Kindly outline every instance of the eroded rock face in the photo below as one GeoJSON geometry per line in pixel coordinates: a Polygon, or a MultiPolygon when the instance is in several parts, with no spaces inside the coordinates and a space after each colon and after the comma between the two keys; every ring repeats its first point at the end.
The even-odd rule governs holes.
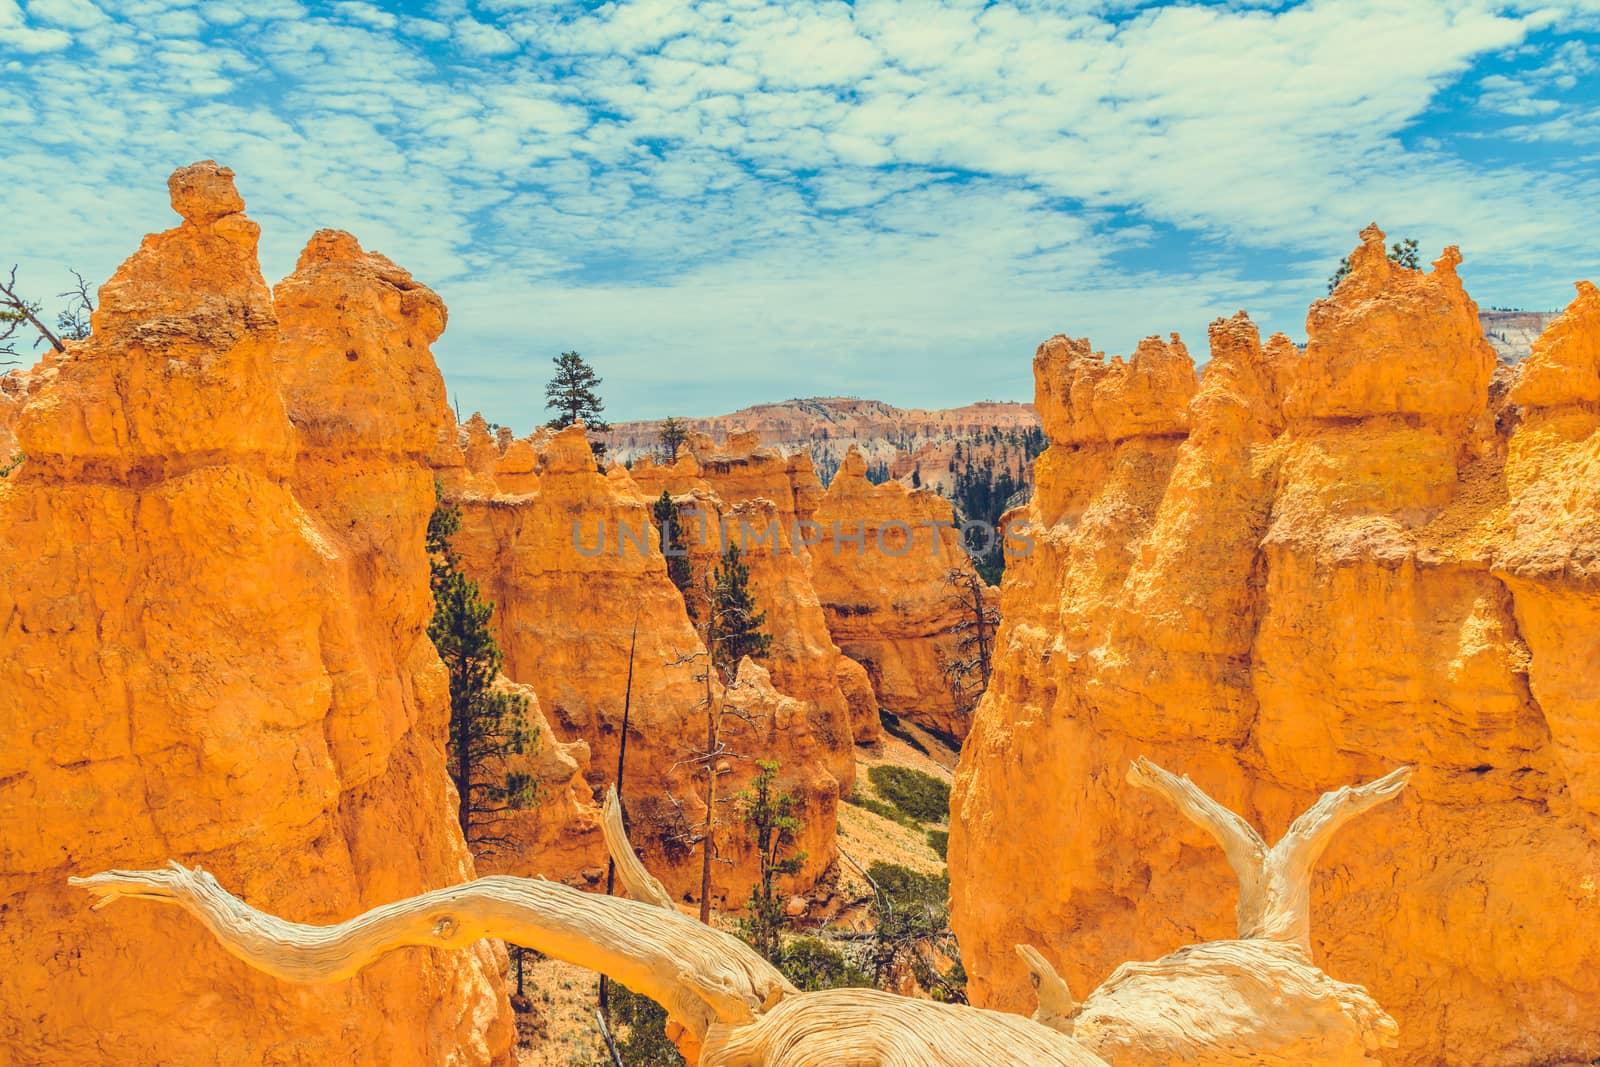
{"type": "Polygon", "coordinates": [[[958,704],[945,673],[945,662],[960,655],[954,630],[963,616],[945,579],[952,568],[971,572],[949,502],[930,490],[911,490],[893,481],[877,487],[867,480],[865,460],[853,450],[845,458],[814,515],[819,541],[812,549],[812,579],[836,644],[866,669],[882,707],[953,737],[965,736],[970,712],[958,704]]]}
{"type": "Polygon", "coordinates": [[[22,372],[13,372],[0,377],[0,471],[8,468],[19,454],[15,434],[15,425],[26,399],[26,389],[27,375],[22,372]]]}
{"type": "Polygon", "coordinates": [[[1232,878],[1203,835],[1164,824],[1116,770],[1137,754],[1176,765],[1273,839],[1321,789],[1411,762],[1418,768],[1409,793],[1330,845],[1313,885],[1313,958],[1328,975],[1364,985],[1399,1024],[1400,1049],[1384,1062],[1510,1064],[1600,1056],[1600,912],[1597,777],[1600,635],[1600,418],[1590,397],[1600,333],[1592,286],[1547,331],[1508,394],[1448,250],[1428,273],[1390,264],[1375,228],[1354,255],[1352,276],[1310,311],[1305,355],[1280,337],[1262,345],[1242,315],[1212,325],[1212,359],[1196,387],[1162,348],[1147,344],[1122,368],[1093,359],[1085,343],[1047,342],[1036,361],[1039,408],[1054,446],[1037,460],[1033,554],[1008,566],[996,675],[965,746],[956,784],[951,849],[953,918],[976,1003],[1031,1011],[1031,992],[1012,945],[1069,936],[1058,954],[1069,985],[1092,989],[1125,960],[1154,959],[1185,943],[1231,937],[1232,878]]]}
{"type": "MultiPolygon", "coordinates": [[[[703,660],[685,660],[703,649],[681,596],[669,578],[649,512],[655,501],[621,467],[598,473],[582,426],[528,440],[537,449],[535,469],[521,476],[532,492],[499,493],[496,470],[514,453],[515,440],[501,454],[484,427],[469,421],[453,456],[435,453],[443,485],[461,485],[462,523],[454,542],[466,569],[496,606],[495,620],[508,676],[537,693],[553,735],[563,742],[584,741],[593,753],[587,776],[595,789],[615,780],[630,649],[637,624],[630,733],[622,792],[634,841],[677,898],[699,891],[700,857],[680,840],[703,816],[703,784],[694,777],[693,750],[705,742],[703,660]]],[[[751,583],[758,597],[787,598],[772,615],[775,651],[767,670],[750,663],[737,699],[750,719],[724,718],[725,741],[748,759],[730,759],[719,783],[720,796],[732,797],[755,775],[755,758],[776,760],[781,766],[778,785],[798,798],[808,857],[793,884],[808,887],[833,860],[839,771],[850,750],[848,707],[833,675],[833,659],[811,662],[822,650],[799,620],[806,606],[802,561],[789,553],[775,553],[770,560],[751,557],[751,583]],[[833,703],[825,719],[810,694],[831,692],[833,703]],[[838,737],[818,726],[834,723],[838,737]],[[778,675],[792,688],[776,688],[778,675]]],[[[754,855],[741,852],[737,811],[729,805],[719,837],[721,853],[736,863],[716,866],[718,907],[742,906],[759,872],[754,855]]],[[[518,846],[520,869],[493,861],[508,873],[571,879],[574,872],[557,868],[573,860],[518,846]]],[[[749,517],[770,519],[772,505],[762,500],[749,517]]],[[[595,840],[592,865],[604,866],[604,848],[595,840]]]]}
{"type": "Polygon", "coordinates": [[[876,692],[872,686],[870,677],[860,663],[841,654],[836,665],[836,681],[846,700],[849,711],[853,737],[856,744],[872,744],[880,740],[882,731],[876,692]]]}
{"type": "MultiPolygon", "coordinates": [[[[870,739],[856,736],[856,715],[865,720],[865,710],[852,706],[841,679],[841,655],[829,631],[827,619],[813,585],[810,520],[819,486],[807,456],[786,457],[760,445],[755,433],[733,434],[724,448],[716,448],[705,434],[696,434],[675,465],[659,467],[646,457],[635,463],[629,477],[653,501],[664,491],[672,495],[681,515],[681,529],[695,574],[712,573],[726,545],[737,545],[750,574],[750,587],[758,609],[764,612],[772,646],[759,661],[770,671],[773,687],[803,703],[819,745],[818,752],[845,795],[852,789],[855,775],[853,741],[870,739]]],[[[860,721],[861,730],[875,737],[876,707],[872,707],[870,723],[860,721]]]]}
{"type": "Polygon", "coordinates": [[[593,771],[589,746],[581,740],[564,743],[551,725],[533,688],[500,678],[498,685],[524,698],[527,723],[534,738],[527,752],[509,757],[504,772],[528,775],[537,794],[534,805],[502,814],[488,832],[496,839],[477,856],[476,866],[482,874],[544,875],[587,890],[603,886],[606,860],[601,827],[601,811],[586,777],[593,771]]]}
{"type": "Polygon", "coordinates": [[[247,1061],[280,1065],[348,1059],[352,1049],[393,1064],[506,1062],[513,1034],[496,955],[483,946],[464,953],[420,952],[339,983],[293,990],[257,974],[159,909],[107,924],[64,879],[94,868],[152,866],[171,856],[193,860],[297,921],[332,922],[392,899],[472,877],[443,768],[444,674],[423,632],[429,607],[421,536],[433,499],[423,460],[441,416],[442,387],[426,347],[444,323],[438,299],[344,235],[318,235],[275,305],[255,261],[257,226],[244,216],[228,170],[206,162],[178,171],[170,184],[183,224],[149,238],[101,290],[92,335],[31,371],[15,435],[30,459],[0,486],[0,617],[8,620],[0,677],[7,712],[0,727],[0,998],[10,1009],[0,1028],[0,1058],[22,1063],[247,1061]]]}

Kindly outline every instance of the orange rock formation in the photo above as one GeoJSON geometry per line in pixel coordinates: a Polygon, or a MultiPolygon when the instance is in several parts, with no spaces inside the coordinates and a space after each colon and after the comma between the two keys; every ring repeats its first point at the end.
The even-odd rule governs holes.
{"type": "Polygon", "coordinates": [[[15,424],[25,401],[26,375],[13,373],[0,377],[0,470],[7,469],[19,453],[15,433],[15,424]]]}
{"type": "MultiPolygon", "coordinates": [[[[499,445],[476,417],[433,456],[442,485],[459,496],[463,522],[454,543],[466,569],[496,606],[495,618],[508,676],[537,693],[553,735],[564,742],[585,741],[593,754],[587,777],[593,788],[615,779],[630,648],[637,623],[632,710],[623,793],[633,836],[676,897],[699,891],[699,855],[680,840],[701,819],[703,786],[690,759],[705,737],[701,664],[683,659],[704,649],[670,578],[649,515],[654,500],[620,467],[598,474],[582,427],[499,445]],[[517,492],[500,492],[498,482],[514,476],[517,492]]],[[[756,757],[780,762],[779,786],[796,795],[805,828],[798,845],[808,856],[794,883],[809,886],[832,861],[840,775],[853,776],[848,705],[836,678],[833,650],[813,595],[809,601],[800,558],[781,551],[767,559],[751,554],[752,585],[772,606],[773,655],[740,671],[732,700],[749,718],[725,717],[724,741],[745,759],[728,759],[719,794],[732,797],[754,774],[756,757]]],[[[759,872],[731,808],[724,815],[718,850],[736,865],[717,868],[715,883],[721,906],[741,906],[759,872]]],[[[569,848],[555,856],[525,843],[514,850],[519,858],[490,861],[500,870],[570,879],[579,856],[569,848]]],[[[603,845],[592,837],[582,851],[585,869],[605,866],[603,845]]],[[[763,501],[750,518],[771,518],[772,503],[763,501]]],[[[525,818],[532,825],[546,818],[537,809],[525,818]]]]}
{"type": "Polygon", "coordinates": [[[1365,985],[1398,1023],[1400,1049],[1384,1062],[1500,1064],[1586,1061],[1600,1054],[1600,689],[1600,302],[1590,284],[1541,338],[1508,393],[1448,250],[1426,274],[1391,264],[1373,226],[1339,289],[1311,307],[1305,355],[1280,336],[1262,346],[1244,315],[1212,324],[1212,358],[1198,384],[1178,345],[1147,340],[1129,362],[1103,363],[1084,343],[1052,338],[1036,356],[1037,403],[1053,446],[1037,461],[1038,490],[1028,508],[1036,549],[1008,567],[996,674],[964,749],[952,807],[952,910],[975,1003],[1029,1011],[1033,994],[1012,946],[1070,933],[1054,948],[1070,986],[1091,988],[1123,960],[1152,958],[1189,942],[1230,936],[1230,875],[1200,833],[1164,824],[1118,773],[1136,755],[1177,767],[1273,838],[1323,788],[1415,763],[1411,790],[1330,845],[1313,884],[1313,957],[1328,974],[1365,985]]]}
{"type": "Polygon", "coordinates": [[[492,834],[497,840],[477,857],[477,869],[484,874],[535,874],[590,890],[604,885],[605,855],[600,809],[587,778],[593,771],[589,745],[581,740],[562,742],[545,713],[533,688],[501,678],[501,686],[516,693],[526,701],[526,719],[535,734],[529,753],[510,757],[506,772],[527,774],[534,784],[536,804],[502,814],[492,834]]]}
{"type": "Polygon", "coordinates": [[[29,375],[15,433],[28,461],[0,484],[0,618],[8,619],[0,675],[6,710],[0,729],[0,947],[0,1059],[17,1063],[337,1062],[352,1052],[390,1064],[506,1062],[513,1033],[496,955],[486,944],[456,955],[423,950],[343,982],[288,992],[158,910],[113,925],[78,908],[67,875],[186,856],[299,920],[337,920],[387,898],[463,881],[473,868],[454,822],[442,751],[446,701],[444,675],[423,630],[430,607],[421,536],[433,502],[424,459],[443,414],[443,387],[427,349],[445,322],[435,295],[343,234],[319,233],[274,301],[256,265],[257,225],[245,217],[229,171],[208,162],[178,170],[169,185],[183,224],[147,238],[101,290],[91,337],[43,360],[29,375]]]}
{"type": "Polygon", "coordinates": [[[867,670],[882,707],[952,736],[964,736],[969,720],[968,709],[959,707],[945,674],[945,662],[958,655],[956,628],[963,616],[944,578],[953,568],[971,572],[949,502],[930,490],[909,490],[898,482],[875,486],[865,478],[865,460],[854,450],[847,454],[815,513],[819,542],[812,550],[812,578],[836,643],[867,670]]]}
{"type": "Polygon", "coordinates": [[[852,742],[867,743],[878,737],[877,704],[862,697],[859,685],[866,672],[841,654],[829,631],[828,622],[812,582],[814,533],[809,526],[821,491],[807,454],[786,455],[761,446],[755,433],[731,435],[725,448],[717,448],[706,435],[696,435],[676,464],[664,467],[642,456],[629,475],[651,500],[668,491],[679,507],[692,565],[698,574],[714,566],[725,544],[737,545],[750,572],[750,587],[774,643],[763,660],[777,689],[802,701],[817,732],[823,737],[821,753],[844,793],[851,791],[856,771],[852,742]]]}

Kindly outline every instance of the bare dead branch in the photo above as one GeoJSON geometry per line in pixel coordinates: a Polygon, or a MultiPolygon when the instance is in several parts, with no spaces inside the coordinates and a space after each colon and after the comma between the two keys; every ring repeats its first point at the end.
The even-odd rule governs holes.
{"type": "Polygon", "coordinates": [[[18,294],[16,280],[17,266],[13,265],[10,270],[8,281],[0,284],[0,317],[7,321],[8,326],[0,335],[0,352],[13,355],[17,354],[11,340],[17,328],[25,321],[38,331],[41,339],[48,342],[57,352],[65,352],[65,344],[36,316],[40,306],[37,302],[27,300],[18,294]]]}

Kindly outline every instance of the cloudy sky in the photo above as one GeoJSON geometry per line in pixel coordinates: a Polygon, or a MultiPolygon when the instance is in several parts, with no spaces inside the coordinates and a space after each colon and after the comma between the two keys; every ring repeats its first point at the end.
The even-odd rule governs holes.
{"type": "Polygon", "coordinates": [[[776,0],[482,0],[406,4],[123,0],[0,0],[0,110],[5,116],[0,257],[45,296],[65,286],[71,266],[101,282],[147,233],[173,224],[163,181],[173,167],[209,156],[231,166],[263,234],[263,270],[276,281],[316,227],[347,228],[440,291],[452,312],[437,354],[461,406],[522,429],[540,418],[550,357],[577,348],[598,367],[613,418],[713,413],[783,397],[846,394],[917,407],[1032,397],[1030,354],[1043,337],[1063,331],[1125,353],[1141,335],[1178,330],[1203,360],[1206,323],[1244,307],[1267,329],[1302,334],[1305,308],[1367,221],[1420,240],[1427,260],[1448,242],[1462,245],[1467,286],[1482,306],[1561,307],[1576,279],[1600,275],[1600,0],[1352,0],[1162,4],[1036,0],[781,3],[776,0]]]}

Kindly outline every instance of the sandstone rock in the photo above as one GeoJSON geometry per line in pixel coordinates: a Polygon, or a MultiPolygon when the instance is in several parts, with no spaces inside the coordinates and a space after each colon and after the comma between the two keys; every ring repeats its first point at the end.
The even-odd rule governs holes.
{"type": "Polygon", "coordinates": [[[1350,256],[1351,269],[1333,294],[1312,304],[1307,319],[1308,345],[1284,404],[1290,418],[1364,418],[1389,414],[1421,416],[1443,431],[1455,429],[1482,410],[1495,357],[1478,324],[1477,308],[1464,291],[1455,270],[1462,257],[1454,246],[1446,248],[1430,273],[1407,269],[1388,259],[1384,233],[1373,224],[1361,233],[1362,243],[1350,256]]]}
{"type": "Polygon", "coordinates": [[[1516,403],[1527,408],[1555,408],[1578,404],[1600,404],[1600,290],[1591,282],[1584,281],[1577,284],[1578,296],[1563,314],[1554,319],[1534,343],[1528,359],[1522,366],[1511,396],[1516,403]]]}
{"type": "Polygon", "coordinates": [[[26,372],[13,372],[0,376],[0,469],[7,467],[19,453],[15,432],[15,426],[26,398],[26,385],[28,378],[26,372]]]}
{"type": "MultiPolygon", "coordinates": [[[[594,754],[587,773],[592,788],[614,780],[631,641],[637,624],[631,725],[623,793],[633,835],[676,897],[699,890],[699,855],[680,840],[704,813],[690,755],[705,735],[699,663],[684,660],[703,649],[677,589],[670,582],[649,513],[654,501],[622,470],[598,474],[581,425],[541,439],[533,492],[511,495],[494,492],[494,468],[504,461],[486,428],[467,424],[465,458],[450,459],[448,444],[438,457],[446,471],[465,466],[461,529],[454,542],[466,569],[496,606],[495,622],[508,676],[536,691],[554,737],[587,743],[594,754]]],[[[831,861],[839,783],[832,773],[850,748],[848,712],[828,661],[819,669],[808,658],[825,635],[816,607],[816,634],[785,622],[772,670],[812,672],[836,695],[835,737],[822,737],[807,707],[774,688],[766,669],[739,674],[750,723],[727,720],[739,754],[718,787],[723,796],[733,796],[755,773],[755,757],[780,762],[779,787],[798,796],[808,860],[793,882],[808,886],[831,861]]],[[[728,809],[719,848],[736,865],[717,868],[718,907],[742,906],[757,875],[754,853],[742,848],[734,810],[728,809]]],[[[800,561],[782,553],[770,565],[752,558],[752,587],[774,580],[786,598],[774,618],[791,619],[804,608],[806,590],[793,584],[800,561]]],[[[519,846],[516,874],[569,878],[575,858],[519,846]]]]}
{"type": "Polygon", "coordinates": [[[255,234],[225,169],[201,163],[176,173],[171,190],[184,224],[148,238],[101,290],[93,336],[35,368],[15,432],[30,461],[0,485],[0,618],[9,619],[0,682],[7,713],[0,728],[0,997],[10,1010],[0,1028],[0,1059],[16,1063],[215,1062],[218,1054],[253,1063],[330,1062],[361,1054],[394,1064],[507,1062],[513,1034],[497,954],[486,945],[458,955],[425,951],[343,982],[289,993],[214,946],[196,945],[168,912],[154,911],[115,925],[82,910],[68,874],[196,857],[257,900],[304,920],[340,919],[383,900],[471,877],[443,768],[444,675],[423,631],[429,605],[421,533],[433,502],[423,459],[439,416],[427,400],[383,383],[438,383],[426,346],[444,321],[435,297],[407,298],[351,240],[315,241],[286,289],[281,317],[255,263],[255,234]]]}
{"type": "MultiPolygon", "coordinates": [[[[1522,407],[1505,455],[1506,518],[1493,544],[1493,574],[1509,589],[1516,633],[1526,645],[1527,693],[1541,714],[1571,799],[1584,811],[1591,836],[1600,841],[1600,659],[1600,419],[1600,290],[1582,281],[1576,299],[1535,344],[1510,395],[1522,407]]],[[[1580,899],[1589,899],[1579,873],[1580,899]]]]}
{"type": "MultiPolygon", "coordinates": [[[[1022,433],[1040,425],[1032,404],[986,401],[946,410],[902,409],[879,401],[837,397],[798,399],[754,406],[727,415],[679,420],[704,438],[696,452],[711,451],[737,433],[755,434],[758,440],[785,452],[801,454],[831,473],[853,447],[872,463],[894,463],[899,453],[915,453],[924,447],[952,446],[958,442],[969,449],[993,432],[1022,433]]],[[[614,422],[607,437],[608,454],[620,460],[636,460],[657,450],[659,443],[658,421],[614,422]]]]}
{"type": "Polygon", "coordinates": [[[1032,554],[1008,566],[995,677],[964,748],[952,802],[952,915],[975,1003],[1023,1009],[1031,1000],[1013,946],[1072,929],[1061,963],[1068,984],[1089,989],[1125,960],[1156,958],[1187,942],[1228,937],[1230,882],[1189,835],[1154,834],[1151,808],[1116,791],[1117,767],[1138,753],[1185,767],[1226,805],[1275,833],[1327,786],[1415,762],[1412,791],[1331,846],[1313,886],[1312,955],[1324,970],[1365,986],[1399,1023],[1401,1048],[1384,1062],[1509,1064],[1600,1056],[1592,1019],[1600,1014],[1600,899],[1591,885],[1600,854],[1594,765],[1600,588],[1596,583],[1596,414],[1582,396],[1597,327],[1584,289],[1510,392],[1490,386],[1494,364],[1448,250],[1429,273],[1389,264],[1376,229],[1365,233],[1350,277],[1310,311],[1305,355],[1277,337],[1259,349],[1245,319],[1213,326],[1213,357],[1182,419],[1171,413],[1184,379],[1167,354],[1147,348],[1121,371],[1093,362],[1086,346],[1049,341],[1036,362],[1040,410],[1054,446],[1037,460],[1032,554]],[[1127,411],[1096,403],[1110,380],[1127,411]]]}
{"type": "Polygon", "coordinates": [[[865,461],[854,451],[848,453],[815,513],[819,543],[812,549],[812,579],[835,641],[844,653],[866,668],[881,706],[949,736],[962,737],[967,730],[968,710],[957,705],[944,671],[945,662],[959,653],[954,628],[963,618],[944,579],[953,568],[971,572],[949,502],[930,490],[910,490],[896,482],[875,486],[865,478],[865,461]]]}
{"type": "Polygon", "coordinates": [[[535,872],[587,888],[603,883],[605,846],[601,828],[601,812],[586,777],[592,772],[589,744],[581,740],[562,742],[549,721],[534,690],[501,677],[496,686],[520,695],[526,701],[528,725],[535,735],[529,752],[508,759],[505,771],[529,775],[537,796],[532,806],[507,813],[500,818],[491,832],[498,840],[476,858],[479,871],[488,874],[535,872]]]}
{"type": "Polygon", "coordinates": [[[1515,363],[1525,359],[1531,352],[1532,344],[1556,316],[1556,312],[1480,310],[1479,320],[1486,339],[1502,362],[1515,363]]]}
{"type": "Polygon", "coordinates": [[[197,226],[212,224],[226,215],[243,212],[245,205],[234,184],[232,170],[209,160],[177,169],[167,180],[172,207],[187,221],[197,226]]]}
{"type": "Polygon", "coordinates": [[[773,641],[760,663],[770,672],[774,688],[800,701],[817,743],[816,758],[825,765],[843,795],[851,792],[856,777],[852,712],[839,678],[841,655],[827,628],[825,614],[802,558],[782,520],[782,512],[769,500],[760,497],[739,502],[724,514],[738,541],[752,529],[771,549],[754,544],[740,555],[750,568],[750,585],[756,602],[766,614],[766,627],[773,641]]]}
{"type": "Polygon", "coordinates": [[[635,463],[631,476],[646,496],[655,499],[663,491],[673,494],[682,516],[682,529],[696,574],[711,573],[725,544],[739,545],[758,608],[766,613],[773,648],[761,661],[771,672],[775,688],[804,702],[821,745],[820,752],[844,794],[852,789],[855,771],[852,707],[841,683],[840,653],[829,632],[827,619],[812,584],[809,519],[817,483],[807,459],[781,456],[774,450],[759,447],[753,434],[735,435],[725,449],[714,448],[705,435],[697,435],[673,466],[658,466],[646,457],[635,463]]]}
{"type": "Polygon", "coordinates": [[[1035,404],[1052,442],[1069,445],[1120,441],[1132,437],[1182,435],[1188,429],[1188,405],[1197,385],[1193,362],[1175,333],[1169,343],[1152,336],[1141,340],[1129,362],[1116,357],[1107,363],[1102,353],[1092,351],[1086,339],[1051,338],[1040,347],[1034,358],[1036,381],[1062,387],[1038,390],[1035,404]]]}
{"type": "Polygon", "coordinates": [[[849,710],[853,739],[856,744],[873,744],[881,738],[881,724],[876,693],[873,689],[869,675],[861,664],[847,656],[840,655],[836,667],[836,680],[846,699],[849,710]]]}

